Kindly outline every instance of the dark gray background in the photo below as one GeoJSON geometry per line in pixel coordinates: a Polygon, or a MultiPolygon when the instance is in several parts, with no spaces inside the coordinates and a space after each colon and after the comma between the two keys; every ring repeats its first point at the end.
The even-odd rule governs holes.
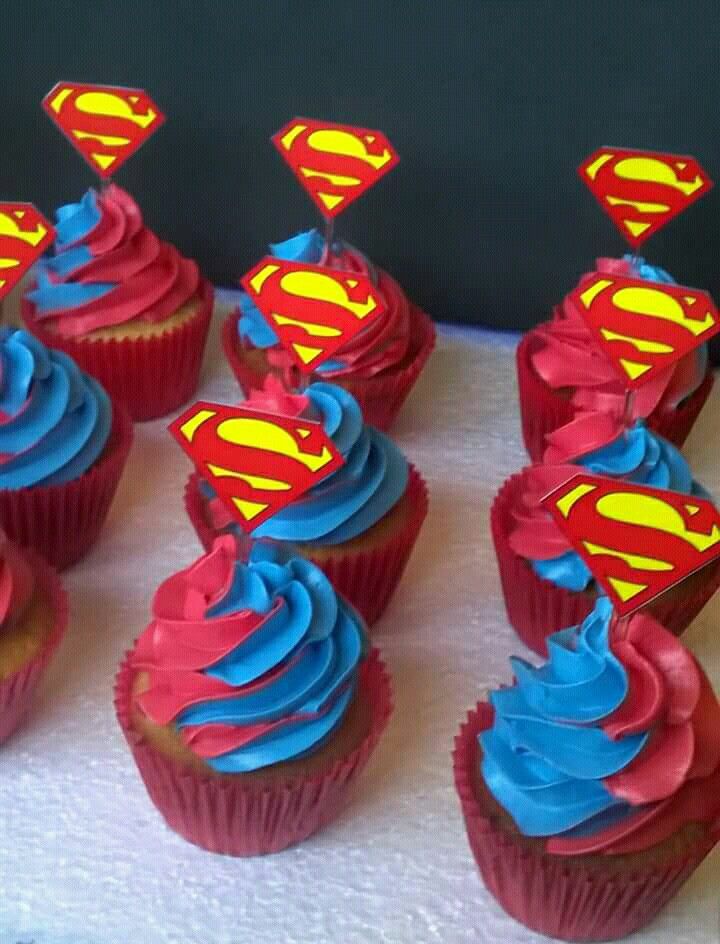
{"type": "MultiPolygon", "coordinates": [[[[322,0],[197,0],[3,0],[1,15],[0,111],[5,123],[0,164],[0,196],[35,201],[44,212],[80,196],[94,176],[41,111],[40,99],[59,78],[132,85],[146,88],[169,117],[167,123],[121,170],[116,179],[139,199],[150,225],[199,260],[210,278],[230,285],[262,254],[267,244],[316,221],[315,210],[267,139],[296,113],[384,129],[402,155],[401,165],[341,217],[338,230],[393,273],[435,318],[518,329],[541,319],[598,254],[622,252],[622,239],[577,178],[575,167],[591,150],[604,143],[692,152],[720,182],[719,7],[717,0],[617,0],[435,0],[322,0]]],[[[720,294],[718,213],[720,186],[651,240],[646,253],[682,281],[720,294]]]]}

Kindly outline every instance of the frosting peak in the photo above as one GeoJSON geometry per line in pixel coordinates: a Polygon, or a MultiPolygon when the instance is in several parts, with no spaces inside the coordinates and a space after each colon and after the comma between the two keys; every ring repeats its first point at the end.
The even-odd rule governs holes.
{"type": "MultiPolygon", "coordinates": [[[[580,410],[597,411],[622,416],[626,391],[613,366],[601,351],[588,327],[568,296],[555,311],[551,321],[534,330],[543,345],[532,356],[532,363],[539,376],[554,390],[569,389],[573,406],[580,410]]],[[[661,404],[674,409],[701,385],[707,369],[707,345],[702,345],[666,370],[662,371],[636,391],[633,403],[633,419],[646,417],[661,404]]],[[[596,272],[639,278],[675,285],[671,276],[663,270],[649,265],[642,259],[626,256],[621,259],[596,259],[596,272]]],[[[586,275],[580,279],[580,284],[590,276],[586,275]]]]}
{"type": "Polygon", "coordinates": [[[579,413],[575,420],[547,436],[548,447],[544,456],[545,465],[529,467],[525,472],[521,506],[512,511],[516,522],[508,540],[514,552],[529,561],[538,576],[571,591],[582,591],[593,581],[590,571],[541,504],[542,499],[551,491],[565,482],[581,467],[594,474],[610,476],[634,483],[709,498],[705,489],[694,480],[687,462],[675,447],[649,430],[641,420],[627,430],[617,418],[598,413],[579,413]]]}
{"type": "Polygon", "coordinates": [[[144,225],[140,209],[131,196],[114,183],[99,193],[90,189],[79,203],[62,206],[56,211],[57,235],[54,257],[40,261],[36,267],[37,287],[27,294],[35,306],[37,319],[50,322],[62,337],[78,337],[99,329],[121,324],[140,318],[149,322],[163,322],[197,294],[200,278],[196,263],[183,257],[168,243],[163,242],[144,225]]]}
{"type": "Polygon", "coordinates": [[[520,659],[512,660],[516,683],[489,696],[495,712],[494,726],[479,737],[483,752],[482,772],[488,788],[526,836],[546,837],[548,852],[570,855],[594,852],[619,853],[643,849],[666,838],[683,822],[714,818],[720,810],[717,788],[720,780],[720,707],[699,665],[678,639],[645,614],[633,615],[625,630],[613,622],[610,601],[600,596],[594,610],[580,626],[557,632],[548,639],[548,662],[537,669],[520,659]]]}
{"type": "MultiPolygon", "coordinates": [[[[338,378],[350,373],[355,377],[370,378],[397,365],[407,356],[410,345],[410,307],[407,299],[399,286],[387,273],[374,267],[366,257],[351,245],[336,241],[328,248],[323,238],[315,228],[270,246],[271,254],[281,259],[323,265],[364,275],[374,283],[384,298],[387,310],[383,316],[376,319],[339,350],[334,358],[321,365],[315,373],[327,379],[338,378]]],[[[247,294],[243,293],[240,303],[241,316],[238,325],[239,337],[258,348],[267,349],[270,363],[279,368],[289,370],[294,362],[280,345],[278,337],[247,294]]]]}
{"type": "MultiPolygon", "coordinates": [[[[410,472],[406,459],[390,439],[374,428],[364,424],[360,408],[354,397],[342,388],[324,382],[312,383],[301,396],[286,394],[276,380],[268,380],[260,393],[252,392],[244,405],[262,410],[279,403],[284,409],[301,410],[303,416],[320,422],[345,460],[345,464],[302,496],[257,527],[252,533],[252,538],[265,538],[294,543],[332,545],[343,543],[365,532],[391,510],[404,494],[410,472]]],[[[232,516],[207,483],[203,483],[203,492],[210,501],[210,511],[215,529],[236,528],[232,516]]]]}
{"type": "Polygon", "coordinates": [[[353,697],[365,641],[363,624],[353,609],[338,597],[325,576],[313,564],[298,558],[283,558],[266,547],[246,564],[236,560],[234,539],[226,535],[217,539],[211,551],[192,566],[168,579],[158,590],[153,605],[153,620],[137,643],[134,665],[148,670],[150,685],[139,701],[144,712],[158,724],[175,723],[188,747],[219,772],[244,772],[301,756],[319,747],[340,724],[353,697]]]}

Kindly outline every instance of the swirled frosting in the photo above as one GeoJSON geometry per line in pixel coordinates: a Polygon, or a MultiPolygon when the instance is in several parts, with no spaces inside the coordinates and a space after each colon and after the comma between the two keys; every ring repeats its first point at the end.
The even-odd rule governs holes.
{"type": "Polygon", "coordinates": [[[29,564],[15,545],[9,541],[4,532],[0,531],[0,634],[4,628],[10,628],[22,614],[33,595],[35,584],[35,580],[29,564]]]}
{"type": "Polygon", "coordinates": [[[113,183],[100,193],[90,189],[80,202],[60,207],[56,213],[55,256],[40,261],[35,269],[37,285],[27,296],[34,304],[36,318],[51,325],[60,336],[71,338],[138,319],[153,323],[165,321],[196,295],[200,284],[200,276],[196,263],[181,256],[173,246],[162,241],[144,225],[140,209],[130,195],[113,183]]]}
{"type": "Polygon", "coordinates": [[[112,408],[109,398],[98,382],[80,370],[72,359],[63,353],[48,349],[26,331],[0,328],[0,488],[17,489],[30,486],[63,484],[80,476],[99,458],[108,440],[112,422],[112,408]]]}
{"type": "Polygon", "coordinates": [[[245,564],[236,560],[234,539],[228,535],[217,538],[210,552],[160,586],[153,601],[153,619],[136,646],[133,664],[148,671],[149,687],[140,698],[140,707],[156,724],[174,723],[186,745],[218,772],[244,773],[305,755],[319,748],[341,723],[355,692],[365,638],[362,621],[351,607],[338,597],[324,574],[312,564],[298,557],[281,564],[266,558],[245,564]]]}
{"type": "MultiPolygon", "coordinates": [[[[404,493],[408,482],[409,470],[407,460],[391,440],[376,429],[364,424],[360,407],[352,395],[340,387],[322,382],[312,383],[302,395],[288,394],[276,378],[269,376],[262,391],[252,392],[246,402],[248,407],[319,421],[345,460],[345,464],[303,495],[254,529],[251,536],[301,544],[336,545],[352,539],[368,530],[395,506],[404,493]]],[[[208,500],[213,526],[218,530],[238,527],[227,508],[215,495],[208,483],[202,482],[203,493],[208,500]]]]}
{"type": "Polygon", "coordinates": [[[486,786],[525,836],[546,837],[547,852],[566,855],[592,853],[617,854],[642,850],[664,840],[686,823],[714,821],[720,811],[720,706],[700,666],[677,638],[643,613],[631,618],[627,627],[611,622],[611,604],[602,596],[582,625],[561,631],[548,638],[548,662],[537,669],[521,659],[511,659],[515,685],[490,693],[494,714],[494,725],[479,736],[483,754],[481,769],[486,786]]]}
{"type": "MultiPolygon", "coordinates": [[[[578,409],[621,414],[624,408],[625,389],[613,366],[603,354],[582,317],[568,296],[556,309],[551,321],[535,329],[534,333],[543,342],[531,357],[534,370],[553,389],[570,389],[572,404],[578,409]]],[[[668,368],[662,371],[636,391],[632,408],[634,418],[646,417],[660,405],[673,409],[698,389],[705,376],[708,362],[707,345],[702,345],[668,368]]],[[[675,284],[671,276],[663,270],[649,265],[643,260],[626,256],[620,260],[600,258],[596,260],[596,272],[646,279],[667,284],[675,284]]],[[[590,276],[584,275],[580,284],[590,276]]]]}
{"type": "Polygon", "coordinates": [[[593,580],[590,571],[541,504],[542,499],[576,473],[579,466],[594,474],[608,476],[639,484],[707,498],[709,494],[693,478],[687,462],[674,446],[652,432],[639,419],[630,429],[624,429],[616,418],[601,413],[581,414],[571,423],[546,437],[548,444],[543,464],[525,470],[520,506],[513,510],[514,526],[509,538],[511,549],[529,561],[536,574],[558,586],[574,591],[584,590],[593,580]]]}
{"type": "MultiPolygon", "coordinates": [[[[408,353],[411,339],[410,305],[400,286],[385,272],[373,266],[366,257],[353,247],[341,242],[333,243],[331,251],[325,256],[325,242],[316,228],[269,247],[271,254],[281,259],[312,264],[321,264],[368,277],[377,287],[388,309],[383,316],[377,318],[339,350],[334,358],[323,363],[315,372],[326,379],[339,378],[349,374],[354,377],[369,378],[388,370],[401,363],[408,353]]],[[[247,294],[243,293],[240,303],[241,316],[238,325],[239,336],[254,347],[267,350],[269,362],[277,368],[289,369],[294,362],[281,345],[276,334],[247,294]]]]}

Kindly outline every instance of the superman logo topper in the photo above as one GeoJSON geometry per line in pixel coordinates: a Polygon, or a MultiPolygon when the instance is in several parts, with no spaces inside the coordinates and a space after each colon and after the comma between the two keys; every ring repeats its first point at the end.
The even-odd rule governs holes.
{"type": "Polygon", "coordinates": [[[368,277],[322,266],[281,260],[274,257],[265,257],[240,281],[302,372],[310,373],[387,310],[384,300],[368,277]]]}
{"type": "Polygon", "coordinates": [[[230,406],[207,402],[197,402],[170,425],[170,432],[193,461],[201,475],[208,481],[245,532],[249,533],[344,464],[343,458],[319,423],[252,409],[245,406],[230,406]]]}
{"type": "Polygon", "coordinates": [[[714,183],[694,157],[658,152],[606,147],[602,147],[585,160],[577,170],[580,176],[631,247],[636,248],[694,202],[710,190],[714,183]]]}
{"type": "Polygon", "coordinates": [[[645,605],[693,573],[720,556],[720,514],[710,501],[700,498],[580,472],[546,497],[543,504],[612,602],[618,616],[622,617],[645,605]]]}
{"type": "Polygon", "coordinates": [[[48,115],[92,168],[105,180],[116,172],[165,121],[165,116],[149,96],[142,90],[111,86],[60,82],[43,98],[42,105],[48,115]]]}
{"type": "Polygon", "coordinates": [[[640,279],[594,273],[587,279],[583,280],[571,295],[571,300],[597,338],[601,348],[610,360],[628,389],[635,389],[653,378],[658,371],[665,370],[694,349],[707,341],[720,331],[720,316],[709,293],[680,286],[655,283],[640,279]]]}
{"type": "Polygon", "coordinates": [[[0,299],[7,295],[20,280],[24,274],[53,242],[55,237],[55,232],[52,226],[32,204],[19,202],[0,203],[0,299]]]}
{"type": "Polygon", "coordinates": [[[399,156],[383,132],[346,125],[300,118],[295,118],[274,135],[271,140],[324,217],[328,220],[338,215],[397,165],[399,156]]]}

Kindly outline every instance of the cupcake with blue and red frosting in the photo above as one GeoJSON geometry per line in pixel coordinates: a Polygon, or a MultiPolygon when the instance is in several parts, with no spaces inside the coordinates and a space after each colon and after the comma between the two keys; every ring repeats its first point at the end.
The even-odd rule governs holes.
{"type": "MultiPolygon", "coordinates": [[[[270,253],[280,259],[325,265],[370,278],[385,301],[386,312],[339,350],[334,357],[320,366],[310,379],[329,381],[345,388],[358,400],[367,422],[381,429],[387,429],[396,417],[431,353],[435,342],[435,330],[431,319],[409,300],[397,282],[387,273],[372,264],[361,252],[345,243],[335,242],[327,253],[326,242],[317,230],[313,229],[270,247],[270,253]]],[[[276,334],[247,294],[243,293],[238,310],[229,317],[224,327],[223,342],[228,361],[245,394],[262,386],[269,373],[280,378],[290,387],[296,386],[294,361],[280,343],[276,334]]]]}
{"type": "Polygon", "coordinates": [[[537,668],[520,659],[512,659],[513,685],[494,691],[469,714],[455,742],[454,771],[471,849],[488,890],[508,913],[528,927],[550,937],[578,942],[619,939],[647,925],[675,894],[720,838],[720,705],[700,665],[680,641],[645,613],[632,616],[627,624],[615,622],[608,599],[602,596],[582,624],[554,633],[548,641],[548,662],[537,668]]]}
{"type": "Polygon", "coordinates": [[[392,710],[390,680],[375,650],[368,652],[364,625],[358,613],[339,596],[320,570],[301,558],[277,558],[265,547],[244,563],[237,559],[234,539],[228,535],[218,538],[208,554],[162,583],[153,600],[152,620],[122,664],[116,680],[116,713],[150,796],[172,829],[210,851],[242,856],[275,852],[301,841],[332,820],[344,805],[348,789],[374,749],[392,710]]]}
{"type": "MultiPolygon", "coordinates": [[[[555,310],[552,320],[533,329],[524,336],[517,349],[516,358],[523,439],[533,462],[540,461],[544,451],[546,435],[570,422],[578,412],[597,411],[622,415],[625,403],[625,388],[613,366],[603,353],[588,326],[568,296],[555,310]]],[[[646,420],[650,428],[679,447],[683,445],[712,388],[713,376],[709,363],[707,345],[701,345],[665,371],[658,371],[655,377],[636,391],[633,406],[633,418],[646,420]]],[[[598,258],[595,271],[674,285],[676,281],[662,269],[649,265],[641,259],[626,256],[621,259],[598,258]]],[[[590,276],[584,275],[579,284],[590,276]]]]}
{"type": "Polygon", "coordinates": [[[53,256],[42,259],[34,269],[34,283],[23,297],[22,310],[27,327],[47,345],[69,353],[82,368],[101,381],[112,397],[125,405],[134,419],[145,420],[166,414],[188,400],[196,388],[212,311],[213,287],[202,277],[195,262],[183,257],[171,244],[162,241],[145,225],[138,204],[123,190],[113,183],[99,193],[90,189],[80,202],[60,207],[56,214],[57,237],[53,256]]]}
{"type": "Polygon", "coordinates": [[[194,473],[189,480],[185,495],[186,509],[204,547],[208,550],[217,534],[233,533],[241,546],[260,540],[308,559],[322,569],[339,592],[359,610],[369,626],[376,622],[385,610],[401,578],[428,510],[427,488],[421,476],[388,436],[365,423],[357,400],[341,386],[316,381],[300,394],[287,393],[280,381],[270,375],[263,390],[252,390],[244,405],[277,414],[319,421],[346,462],[343,466],[262,523],[245,539],[237,522],[206,480],[194,473]]]}
{"type": "MultiPolygon", "coordinates": [[[[591,573],[541,502],[543,498],[582,469],[590,473],[709,499],[708,493],[694,478],[688,464],[677,448],[650,430],[641,419],[627,429],[610,414],[585,413],[547,437],[544,463],[527,467],[507,480],[496,495],[491,511],[491,527],[509,622],[527,646],[544,656],[546,637],[560,625],[571,625],[580,622],[594,606],[599,590],[591,573]]],[[[691,623],[720,586],[720,563],[714,561],[649,604],[650,613],[665,627],[679,635],[691,623]]]]}
{"type": "Polygon", "coordinates": [[[64,353],[46,347],[26,331],[3,327],[0,331],[0,525],[15,543],[33,548],[55,567],[62,568],[81,558],[98,537],[119,482],[132,441],[132,424],[123,406],[112,403],[102,386],[64,353]]]}

